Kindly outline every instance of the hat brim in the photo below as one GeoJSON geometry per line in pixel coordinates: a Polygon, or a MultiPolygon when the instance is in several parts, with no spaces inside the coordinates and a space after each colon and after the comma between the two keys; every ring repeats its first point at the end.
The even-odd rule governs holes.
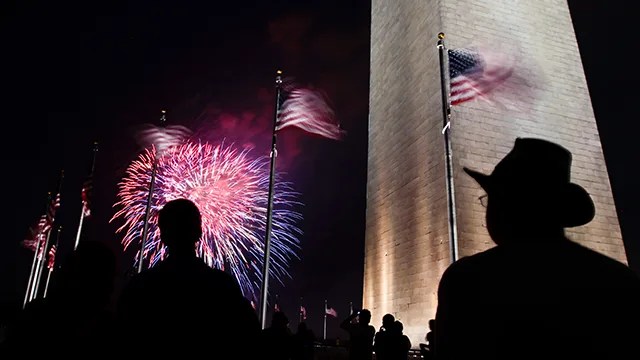
{"type": "Polygon", "coordinates": [[[477,171],[464,167],[463,166],[463,170],[470,176],[486,191],[487,191],[490,186],[491,180],[491,176],[486,174],[481,173],[477,171]]]}
{"type": "MultiPolygon", "coordinates": [[[[562,218],[561,222],[564,227],[574,227],[583,225],[589,223],[595,216],[595,204],[586,190],[580,186],[574,183],[568,183],[559,190],[559,192],[553,195],[553,201],[548,202],[557,204],[552,206],[558,214],[558,217],[562,218]]],[[[491,176],[465,167],[462,169],[470,176],[488,193],[492,187],[493,181],[491,176]]]]}

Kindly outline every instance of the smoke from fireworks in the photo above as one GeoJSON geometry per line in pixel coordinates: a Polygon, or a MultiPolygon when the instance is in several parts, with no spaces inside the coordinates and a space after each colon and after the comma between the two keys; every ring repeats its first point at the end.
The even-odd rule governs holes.
{"type": "MultiPolygon", "coordinates": [[[[169,201],[179,198],[185,198],[194,202],[201,210],[203,234],[196,251],[211,267],[227,268],[239,282],[246,297],[255,299],[260,287],[264,250],[269,178],[268,157],[253,159],[249,156],[249,150],[237,150],[231,145],[188,141],[180,145],[170,147],[159,157],[149,225],[149,235],[144,252],[144,258],[150,258],[149,267],[164,258],[166,249],[160,239],[157,217],[159,210],[169,201]]],[[[125,233],[122,242],[126,250],[130,245],[139,246],[144,220],[149,186],[155,155],[155,146],[141,154],[128,168],[119,186],[118,201],[114,206],[120,208],[110,220],[121,219],[125,222],[117,231],[125,233]]],[[[297,193],[292,190],[291,184],[283,181],[275,181],[270,275],[281,281],[288,274],[287,267],[290,260],[297,256],[300,229],[295,224],[302,216],[293,209],[297,193]]],[[[139,251],[135,262],[140,261],[139,251]]]]}

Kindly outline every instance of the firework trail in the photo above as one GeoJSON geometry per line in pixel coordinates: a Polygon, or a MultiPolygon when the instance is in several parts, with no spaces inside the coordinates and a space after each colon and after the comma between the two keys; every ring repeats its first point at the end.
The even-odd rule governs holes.
{"type": "MultiPolygon", "coordinates": [[[[166,249],[160,240],[157,222],[158,211],[169,201],[179,198],[186,198],[194,202],[201,210],[203,234],[196,251],[210,266],[222,269],[226,266],[239,282],[246,297],[255,299],[261,283],[269,177],[268,158],[251,159],[247,150],[238,151],[232,146],[223,144],[215,145],[203,142],[188,141],[180,145],[168,148],[158,159],[156,186],[152,199],[148,241],[144,250],[144,258],[150,258],[150,267],[165,257],[166,249]]],[[[122,241],[125,249],[133,244],[139,245],[143,226],[149,184],[155,156],[155,147],[146,150],[129,166],[123,179],[119,184],[118,202],[113,206],[119,208],[111,220],[122,219],[125,223],[116,231],[124,233],[122,241]]],[[[288,276],[287,267],[290,260],[297,257],[298,237],[302,233],[295,223],[302,218],[293,208],[297,203],[295,199],[298,194],[292,190],[291,183],[277,180],[274,201],[271,261],[270,275],[282,282],[283,277],[288,276]]],[[[139,251],[134,261],[140,261],[139,251]]]]}

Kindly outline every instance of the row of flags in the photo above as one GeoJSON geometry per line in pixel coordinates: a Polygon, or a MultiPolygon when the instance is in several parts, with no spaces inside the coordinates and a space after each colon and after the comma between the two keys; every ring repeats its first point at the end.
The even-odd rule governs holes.
{"type": "MultiPolygon", "coordinates": [[[[336,318],[338,317],[338,312],[333,308],[327,306],[327,300],[325,300],[324,316],[328,316],[336,318]]],[[[301,322],[307,320],[307,312],[306,307],[301,303],[299,309],[299,319],[301,322]]],[[[277,294],[274,303],[273,308],[273,312],[280,312],[282,311],[280,307],[278,299],[278,295],[277,294]]],[[[252,300],[251,304],[255,310],[255,303],[252,300]]],[[[352,312],[352,306],[350,302],[350,312],[352,312]]]]}
{"type": "MultiPolygon", "coordinates": [[[[55,269],[56,259],[62,227],[58,225],[54,240],[51,238],[56,220],[57,213],[62,203],[61,194],[62,184],[64,177],[64,171],[61,174],[58,186],[58,190],[54,197],[49,192],[47,200],[47,206],[44,213],[39,219],[36,225],[30,228],[28,236],[23,242],[23,246],[35,252],[23,303],[23,308],[29,302],[39,297],[42,289],[42,278],[45,267],[48,271],[42,297],[46,297],[47,292],[52,273],[55,269]]],[[[95,153],[97,150],[97,144],[94,144],[94,157],[90,173],[86,180],[83,183],[81,190],[81,199],[82,203],[80,223],[78,230],[77,239],[79,239],[82,228],[82,223],[85,218],[91,216],[91,196],[93,185],[93,172],[95,160],[95,153]]]]}

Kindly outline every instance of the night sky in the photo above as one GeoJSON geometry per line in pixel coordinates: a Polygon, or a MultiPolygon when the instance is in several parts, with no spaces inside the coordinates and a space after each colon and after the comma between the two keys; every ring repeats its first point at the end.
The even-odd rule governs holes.
{"type": "MultiPolygon", "coordinates": [[[[305,84],[325,89],[348,136],[342,143],[288,129],[280,134],[278,168],[299,192],[303,217],[302,261],[294,261],[289,269],[294,279],[272,287],[272,294],[279,294],[281,308],[296,320],[298,300],[302,296],[314,331],[321,336],[324,298],[342,315],[347,315],[349,301],[361,306],[364,239],[369,63],[370,1],[319,1],[171,2],[167,1],[105,2],[26,2],[4,4],[2,14],[3,65],[5,84],[3,174],[4,201],[3,220],[4,237],[0,246],[2,273],[2,304],[21,302],[32,254],[18,245],[44,209],[47,191],[55,191],[61,168],[65,171],[58,223],[63,226],[61,253],[72,248],[80,209],[80,187],[89,170],[92,142],[100,142],[95,178],[94,216],[86,225],[86,237],[109,243],[118,254],[123,253],[115,230],[120,223],[110,223],[119,179],[140,149],[133,135],[142,123],[157,123],[161,109],[166,109],[169,123],[185,125],[212,142],[223,138],[254,147],[252,155],[268,154],[274,75],[277,68],[305,84]]],[[[638,153],[634,130],[637,113],[629,68],[633,68],[632,56],[621,62],[620,51],[631,55],[631,23],[622,19],[626,12],[591,1],[570,1],[583,61],[631,266],[640,273],[640,227],[637,223],[639,194],[634,176],[638,153]]],[[[131,254],[120,255],[120,274],[131,266],[131,254]]],[[[344,336],[331,318],[328,336],[344,336]]]]}

